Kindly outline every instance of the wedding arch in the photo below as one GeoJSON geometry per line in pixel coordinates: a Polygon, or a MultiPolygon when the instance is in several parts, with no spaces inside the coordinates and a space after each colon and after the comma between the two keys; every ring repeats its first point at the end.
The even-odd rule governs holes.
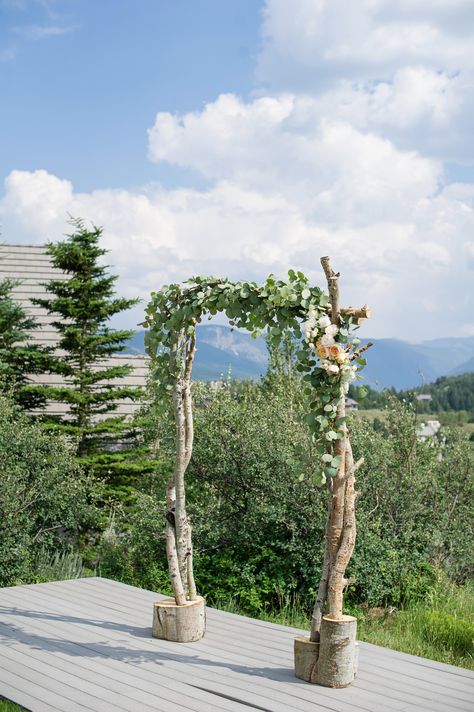
{"type": "Polygon", "coordinates": [[[239,282],[217,277],[194,277],[181,284],[171,284],[152,294],[146,311],[147,351],[153,362],[154,381],[163,397],[172,399],[176,429],[176,452],[174,472],[167,486],[166,505],[166,547],[170,579],[175,599],[156,603],[154,609],[153,636],[186,642],[199,639],[205,631],[204,601],[197,594],[193,571],[192,527],[186,512],[185,473],[191,458],[194,438],[191,381],[196,345],[196,327],[204,317],[225,313],[231,326],[249,331],[254,337],[266,330],[274,343],[279,344],[283,335],[288,334],[299,344],[296,367],[306,385],[308,408],[306,419],[318,456],[317,468],[308,486],[325,485],[328,491],[328,508],[323,566],[313,613],[309,637],[295,639],[295,673],[306,681],[342,688],[351,683],[356,671],[356,619],[342,614],[343,592],[347,582],[345,573],[355,545],[355,473],[363,461],[354,462],[345,413],[345,397],[349,384],[365,364],[362,354],[370,344],[361,347],[352,332],[371,314],[369,308],[339,307],[339,274],[332,269],[329,257],[322,257],[321,262],[327,281],[327,292],[316,286],[311,286],[303,273],[290,270],[286,281],[270,275],[261,287],[254,282],[239,282]]]}

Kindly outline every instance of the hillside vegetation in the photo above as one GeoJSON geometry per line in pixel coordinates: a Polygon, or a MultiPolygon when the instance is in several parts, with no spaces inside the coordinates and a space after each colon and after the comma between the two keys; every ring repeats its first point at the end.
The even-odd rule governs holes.
{"type": "Polygon", "coordinates": [[[384,408],[389,402],[390,396],[396,396],[397,400],[415,403],[417,412],[422,413],[433,413],[457,411],[465,411],[474,417],[474,373],[467,373],[462,375],[449,377],[444,376],[431,383],[415,389],[397,391],[393,388],[386,391],[376,391],[366,386],[350,388],[349,396],[358,401],[359,407],[363,409],[384,408]],[[431,400],[417,400],[417,396],[430,394],[431,400]]]}

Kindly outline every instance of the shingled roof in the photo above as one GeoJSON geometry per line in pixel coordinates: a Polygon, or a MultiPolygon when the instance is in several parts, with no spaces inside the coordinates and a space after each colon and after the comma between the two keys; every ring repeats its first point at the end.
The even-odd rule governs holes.
{"type": "MultiPolygon", "coordinates": [[[[44,245],[4,244],[0,246],[0,280],[8,278],[22,282],[13,289],[12,295],[25,309],[28,313],[35,317],[38,326],[31,334],[32,340],[47,346],[55,346],[58,342],[58,334],[52,324],[58,318],[49,314],[42,308],[31,303],[31,297],[44,297],[47,293],[43,284],[52,279],[60,279],[66,277],[63,272],[53,267],[44,245]]],[[[101,368],[116,365],[130,364],[133,370],[128,377],[114,380],[114,385],[145,387],[148,369],[146,356],[118,354],[101,362],[101,368]]],[[[140,405],[127,399],[119,402],[118,407],[113,414],[131,416],[140,405]]],[[[53,374],[43,374],[39,376],[32,377],[31,381],[55,385],[65,385],[60,376],[53,374]]],[[[58,414],[67,413],[67,404],[51,403],[47,407],[47,413],[58,414]]]]}

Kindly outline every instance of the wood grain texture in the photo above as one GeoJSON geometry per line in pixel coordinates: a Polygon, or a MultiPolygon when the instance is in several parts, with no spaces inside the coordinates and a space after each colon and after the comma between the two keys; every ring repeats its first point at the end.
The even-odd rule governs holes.
{"type": "Polygon", "coordinates": [[[161,597],[157,594],[105,579],[91,578],[0,589],[0,694],[35,712],[60,712],[126,710],[154,711],[243,712],[249,708],[275,712],[299,711],[306,712],[466,712],[472,709],[474,674],[470,671],[361,643],[358,676],[351,687],[338,690],[312,685],[297,679],[293,672],[293,640],[301,631],[208,608],[207,632],[202,640],[186,645],[151,638],[151,605],[161,597]]]}

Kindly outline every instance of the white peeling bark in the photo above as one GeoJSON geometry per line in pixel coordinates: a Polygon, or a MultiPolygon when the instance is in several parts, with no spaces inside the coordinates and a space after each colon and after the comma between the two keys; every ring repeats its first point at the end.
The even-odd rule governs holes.
{"type": "Polygon", "coordinates": [[[184,387],[182,373],[183,357],[183,335],[181,332],[177,356],[179,371],[177,377],[173,394],[173,399],[175,423],[175,440],[176,456],[174,474],[174,482],[176,494],[175,517],[176,546],[181,579],[184,586],[186,586],[186,579],[187,525],[184,477],[186,466],[186,428],[183,393],[184,387]]]}
{"type": "Polygon", "coordinates": [[[173,520],[167,513],[167,548],[169,565],[176,602],[182,600],[181,591],[184,591],[185,599],[195,600],[197,595],[193,571],[192,533],[186,510],[185,473],[191,458],[194,434],[191,389],[191,373],[196,347],[194,335],[188,338],[182,329],[170,353],[170,362],[175,380],[173,395],[173,404],[175,424],[175,440],[176,456],[173,477],[174,497],[173,520]],[[176,560],[179,576],[179,582],[176,574],[176,560]],[[174,549],[173,547],[172,534],[174,534],[174,549]]]}
{"type": "Polygon", "coordinates": [[[166,532],[166,549],[170,579],[175,600],[177,605],[184,605],[186,598],[185,592],[180,572],[176,545],[175,524],[175,492],[174,481],[173,479],[168,483],[167,492],[166,532]]]}
{"type": "Polygon", "coordinates": [[[195,585],[193,566],[193,555],[192,532],[192,527],[190,523],[188,523],[188,544],[187,567],[187,583],[188,599],[191,601],[196,600],[197,596],[196,583],[195,585]]]}

